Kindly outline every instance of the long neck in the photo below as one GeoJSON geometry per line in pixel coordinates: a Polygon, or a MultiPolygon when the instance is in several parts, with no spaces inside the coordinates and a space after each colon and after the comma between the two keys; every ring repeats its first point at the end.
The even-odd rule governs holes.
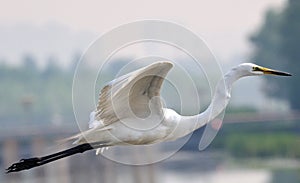
{"type": "Polygon", "coordinates": [[[231,71],[224,75],[224,76],[218,83],[216,87],[214,95],[210,104],[206,110],[202,113],[192,116],[183,116],[181,117],[180,126],[181,124],[183,128],[179,127],[185,131],[180,132],[180,133],[185,135],[203,126],[209,122],[217,117],[226,107],[230,99],[231,95],[231,89],[234,82],[243,76],[238,73],[236,69],[232,69],[231,71]]]}

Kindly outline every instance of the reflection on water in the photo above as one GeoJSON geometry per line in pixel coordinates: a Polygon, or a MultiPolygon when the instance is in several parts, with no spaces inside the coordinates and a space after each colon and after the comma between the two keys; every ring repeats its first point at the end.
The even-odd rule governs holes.
{"type": "Polygon", "coordinates": [[[267,170],[242,170],[236,169],[234,170],[220,170],[212,172],[204,173],[193,173],[177,174],[173,172],[168,172],[163,182],[172,182],[174,183],[185,182],[188,180],[189,183],[208,183],[206,182],[215,183],[222,183],[226,182],[233,183],[269,183],[271,179],[271,172],[267,170]]]}
{"type": "Polygon", "coordinates": [[[169,162],[165,162],[166,168],[164,174],[166,182],[185,182],[187,179],[190,182],[201,182],[222,183],[226,182],[235,183],[245,182],[254,183],[280,183],[291,182],[296,183],[300,182],[300,162],[295,160],[281,159],[268,159],[270,160],[253,158],[245,159],[235,159],[221,152],[183,152],[181,151],[173,158],[169,162]]]}

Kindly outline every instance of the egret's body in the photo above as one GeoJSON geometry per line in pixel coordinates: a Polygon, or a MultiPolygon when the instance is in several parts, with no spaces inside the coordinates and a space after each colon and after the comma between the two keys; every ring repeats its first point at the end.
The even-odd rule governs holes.
{"type": "MultiPolygon", "coordinates": [[[[131,128],[131,127],[126,125],[130,125],[131,121],[126,119],[125,125],[123,121],[118,121],[108,126],[94,128],[83,136],[79,137],[75,144],[79,144],[87,142],[97,142],[100,138],[107,146],[122,145],[144,145],[156,143],[165,141],[174,140],[178,138],[187,135],[182,133],[178,135],[175,130],[176,126],[180,125],[181,116],[171,109],[163,108],[163,116],[159,124],[155,128],[147,130],[131,128]]],[[[142,123],[152,123],[161,119],[153,117],[154,118],[151,122],[152,119],[138,120],[134,119],[133,123],[139,122],[142,123]]]]}
{"type": "Polygon", "coordinates": [[[97,108],[90,115],[90,120],[89,125],[90,129],[81,133],[66,139],[66,141],[74,140],[74,144],[78,144],[78,146],[55,154],[39,158],[26,159],[14,164],[8,168],[8,172],[20,171],[44,164],[70,155],[88,150],[95,149],[99,152],[99,148],[120,145],[144,145],[174,140],[184,136],[205,125],[218,116],[226,107],[230,99],[231,88],[234,82],[241,78],[246,76],[270,74],[277,75],[289,76],[290,74],[265,68],[249,63],[242,64],[232,69],[219,81],[210,105],[204,112],[193,116],[182,116],[171,109],[163,108],[160,98],[160,89],[165,77],[174,64],[165,61],[163,62],[157,62],[148,66],[120,77],[107,84],[101,91],[97,108]]]}

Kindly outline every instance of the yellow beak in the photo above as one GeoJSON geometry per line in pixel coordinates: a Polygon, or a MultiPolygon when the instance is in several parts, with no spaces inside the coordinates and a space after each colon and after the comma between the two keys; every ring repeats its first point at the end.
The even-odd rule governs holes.
{"type": "Polygon", "coordinates": [[[256,68],[256,71],[261,71],[265,74],[272,75],[287,76],[293,76],[289,73],[285,72],[271,69],[263,67],[260,67],[256,68]]]}

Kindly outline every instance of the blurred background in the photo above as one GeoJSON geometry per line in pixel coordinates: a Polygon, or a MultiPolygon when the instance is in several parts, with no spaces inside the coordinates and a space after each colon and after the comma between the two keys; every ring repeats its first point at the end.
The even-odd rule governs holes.
{"type": "MultiPolygon", "coordinates": [[[[114,1],[104,2],[88,0],[84,3],[77,1],[41,1],[33,0],[21,1],[13,0],[1,2],[0,13],[0,170],[0,182],[132,182],[147,182],[151,183],[168,182],[208,182],[212,183],[235,182],[267,183],[300,182],[300,101],[298,95],[300,91],[299,79],[300,69],[297,64],[300,59],[300,20],[300,0],[261,0],[243,1],[239,0],[174,2],[169,0],[165,1],[114,1]],[[146,166],[130,166],[116,163],[100,156],[96,157],[93,152],[88,152],[83,155],[79,155],[28,171],[6,175],[4,169],[19,159],[48,154],[67,147],[65,146],[56,147],[56,141],[79,131],[72,108],[72,84],[74,72],[81,55],[96,38],[118,25],[142,19],[160,19],[178,23],[188,28],[204,39],[217,58],[224,72],[241,62],[254,62],[260,65],[292,73],[294,77],[286,78],[272,77],[246,78],[238,82],[234,87],[230,104],[226,111],[223,126],[213,143],[204,152],[199,152],[198,147],[203,128],[196,131],[182,149],[171,157],[161,162],[146,166]]],[[[120,67],[133,59],[124,57],[115,59],[107,72],[117,72],[120,67]]],[[[150,155],[132,154],[132,158],[151,158],[152,151],[150,155]]],[[[172,108],[177,109],[176,103],[171,103],[172,108]]]]}

